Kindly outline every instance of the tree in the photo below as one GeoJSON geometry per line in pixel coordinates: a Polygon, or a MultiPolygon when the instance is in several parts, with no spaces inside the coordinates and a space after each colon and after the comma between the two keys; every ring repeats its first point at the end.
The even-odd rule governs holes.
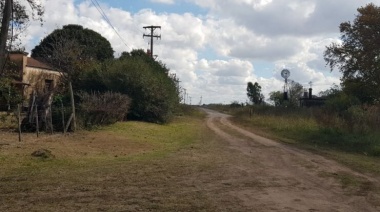
{"type": "Polygon", "coordinates": [[[32,50],[32,57],[34,57],[49,64],[63,73],[62,77],[63,83],[67,83],[70,93],[70,99],[72,111],[69,122],[72,120],[72,128],[75,132],[76,126],[76,121],[74,97],[73,87],[76,88],[80,87],[82,78],[85,74],[85,71],[91,70],[95,66],[97,62],[101,62],[113,58],[113,50],[108,40],[107,40],[98,33],[89,29],[85,29],[81,26],[77,25],[68,25],[60,29],[55,30],[40,42],[41,43],[32,50]]]}
{"type": "Polygon", "coordinates": [[[261,104],[264,99],[263,93],[262,95],[261,92],[261,86],[256,82],[253,84],[252,82],[248,82],[247,87],[247,95],[249,99],[249,100],[255,104],[261,104]]]}
{"type": "Polygon", "coordinates": [[[324,91],[321,91],[319,94],[319,96],[326,98],[330,98],[337,95],[342,92],[340,87],[338,85],[334,84],[333,83],[332,87],[324,91]]]}
{"type": "Polygon", "coordinates": [[[81,49],[80,54],[77,55],[77,59],[84,60],[91,60],[104,61],[108,59],[112,59],[114,52],[109,41],[98,33],[90,29],[84,28],[79,25],[67,25],[60,29],[55,30],[41,41],[32,51],[31,56],[35,58],[45,59],[53,56],[55,52],[54,45],[59,42],[66,41],[74,42],[77,49],[81,49]]]}
{"type": "Polygon", "coordinates": [[[290,81],[290,82],[288,85],[289,90],[288,91],[288,101],[285,101],[284,97],[284,93],[280,91],[275,91],[270,93],[270,97],[269,99],[273,102],[275,106],[282,106],[297,107],[299,104],[299,99],[301,96],[303,92],[303,86],[299,83],[294,81],[290,81]]]}
{"type": "Polygon", "coordinates": [[[353,23],[348,22],[344,22],[340,24],[341,39],[342,43],[333,43],[327,47],[324,53],[325,60],[330,67],[331,71],[335,68],[337,68],[343,73],[342,84],[343,89],[347,94],[354,95],[364,103],[373,103],[380,100],[380,15],[380,8],[371,3],[363,7],[357,8],[358,14],[353,23]]]}
{"type": "Polygon", "coordinates": [[[108,40],[96,32],[89,29],[85,29],[81,26],[77,25],[67,25],[60,29],[55,30],[41,41],[39,45],[32,50],[32,56],[63,72],[64,73],[63,78],[66,82],[72,82],[75,88],[79,88],[86,76],[86,72],[91,71],[102,62],[108,59],[113,59],[113,50],[108,40]]]}
{"type": "Polygon", "coordinates": [[[1,14],[0,16],[1,20],[0,45],[0,77],[3,75],[5,63],[6,50],[11,50],[18,46],[19,36],[26,28],[31,17],[34,20],[38,19],[42,22],[42,17],[44,12],[43,8],[39,2],[35,0],[26,0],[26,1],[32,9],[31,12],[26,12],[29,10],[18,0],[0,0],[0,4],[1,14]],[[11,21],[12,23],[12,28],[9,27],[11,21]]]}
{"type": "Polygon", "coordinates": [[[269,100],[273,102],[274,106],[278,107],[279,106],[283,106],[284,104],[284,94],[280,91],[274,91],[269,93],[269,100]]]}
{"type": "Polygon", "coordinates": [[[299,83],[294,81],[290,81],[289,85],[289,106],[296,107],[299,105],[299,98],[302,96],[303,92],[303,86],[299,83]]]}
{"type": "Polygon", "coordinates": [[[102,73],[102,79],[107,89],[124,94],[127,94],[132,100],[131,108],[128,117],[134,119],[159,123],[164,123],[169,121],[179,104],[179,92],[177,88],[177,79],[171,75],[168,75],[169,70],[161,63],[153,60],[142,50],[134,50],[129,54],[125,53],[124,56],[116,60],[110,61],[102,68],[105,68],[102,73]]]}
{"type": "Polygon", "coordinates": [[[334,84],[331,88],[326,90],[319,93],[322,97],[326,98],[326,101],[324,106],[325,112],[333,112],[337,113],[341,115],[347,111],[350,107],[357,105],[361,104],[360,103],[359,99],[352,95],[347,95],[347,93],[343,91],[342,91],[340,87],[334,84]]]}

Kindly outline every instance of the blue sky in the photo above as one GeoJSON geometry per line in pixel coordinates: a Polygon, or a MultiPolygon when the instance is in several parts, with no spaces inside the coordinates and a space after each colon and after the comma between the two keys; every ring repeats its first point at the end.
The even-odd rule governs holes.
{"type": "Polygon", "coordinates": [[[141,10],[149,8],[149,9],[153,9],[155,12],[160,13],[176,13],[180,14],[187,13],[191,13],[199,15],[206,15],[208,11],[198,6],[193,3],[185,1],[181,1],[175,2],[172,4],[165,4],[161,3],[153,2],[149,0],[108,0],[106,1],[98,1],[99,3],[103,2],[106,3],[111,6],[127,10],[133,13],[137,13],[141,10]]]}
{"type": "Polygon", "coordinates": [[[155,42],[155,55],[180,78],[181,84],[194,103],[199,103],[202,96],[202,103],[229,103],[233,101],[246,102],[246,86],[248,82],[258,82],[267,100],[270,92],[282,90],[283,80],[279,74],[284,67],[291,71],[291,79],[308,87],[307,83],[312,81],[315,94],[328,88],[334,84],[339,84],[340,72],[336,71],[330,72],[323,59],[323,52],[326,46],[339,41],[339,24],[344,21],[353,21],[357,8],[371,2],[380,5],[380,0],[371,1],[361,0],[222,0],[97,0],[115,28],[114,30],[104,19],[93,4],[94,0],[42,0],[45,10],[45,22],[42,27],[37,23],[32,23],[25,36],[24,43],[27,51],[31,50],[40,40],[55,29],[67,24],[78,24],[96,31],[109,40],[117,57],[121,52],[133,49],[145,49],[149,48],[148,39],[143,39],[144,25],[159,25],[163,28],[157,33],[162,35],[162,39],[155,42]],[[121,35],[122,39],[116,35],[115,30],[121,35]]]}

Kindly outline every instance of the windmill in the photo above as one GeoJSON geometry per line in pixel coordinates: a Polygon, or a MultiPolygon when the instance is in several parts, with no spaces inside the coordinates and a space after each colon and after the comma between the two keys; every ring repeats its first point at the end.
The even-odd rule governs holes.
{"type": "Polygon", "coordinates": [[[289,91],[288,84],[288,79],[290,75],[290,71],[287,69],[283,69],[281,72],[281,76],[285,79],[284,88],[284,100],[288,100],[288,89],[289,91]]]}

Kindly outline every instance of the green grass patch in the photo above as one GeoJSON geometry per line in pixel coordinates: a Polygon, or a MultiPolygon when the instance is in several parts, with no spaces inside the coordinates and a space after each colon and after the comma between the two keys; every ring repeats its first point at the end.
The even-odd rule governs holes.
{"type": "Polygon", "coordinates": [[[239,110],[234,113],[235,117],[233,119],[235,122],[250,128],[254,128],[273,135],[280,140],[287,141],[291,141],[294,143],[306,144],[324,148],[330,148],[336,150],[373,156],[380,156],[380,132],[355,133],[338,129],[329,128],[319,125],[313,116],[309,115],[301,109],[299,113],[291,110],[286,114],[286,108],[283,109],[282,115],[278,114],[278,112],[274,111],[275,115],[269,113],[261,114],[254,113],[251,117],[247,108],[244,110],[239,110]]]}
{"type": "Polygon", "coordinates": [[[198,123],[199,125],[199,120],[190,118],[187,115],[182,117],[177,117],[171,124],[161,125],[149,123],[141,122],[123,122],[117,123],[111,126],[104,128],[105,131],[117,133],[118,135],[127,136],[131,140],[142,143],[146,143],[152,146],[154,150],[155,155],[164,155],[171,152],[187,146],[191,144],[195,141],[199,135],[197,128],[198,123]]]}
{"type": "Polygon", "coordinates": [[[321,153],[340,162],[344,164],[348,165],[353,169],[359,172],[364,173],[372,173],[376,175],[380,175],[380,158],[374,157],[369,157],[365,155],[361,154],[351,154],[340,151],[324,150],[321,153]]]}
{"type": "Polygon", "coordinates": [[[123,163],[127,161],[146,160],[161,158],[165,157],[170,154],[185,148],[189,148],[201,139],[201,131],[203,119],[199,117],[182,116],[176,118],[172,123],[164,125],[133,121],[129,122],[120,122],[95,131],[83,133],[76,133],[72,135],[63,137],[57,141],[40,142],[33,144],[27,142],[8,145],[5,149],[0,149],[0,160],[2,164],[2,171],[1,175],[15,176],[16,175],[42,175],[54,173],[58,170],[78,170],[91,169],[94,167],[103,167],[108,164],[115,163],[123,163]],[[50,149],[56,157],[47,159],[31,157],[31,153],[40,148],[50,149]]]}

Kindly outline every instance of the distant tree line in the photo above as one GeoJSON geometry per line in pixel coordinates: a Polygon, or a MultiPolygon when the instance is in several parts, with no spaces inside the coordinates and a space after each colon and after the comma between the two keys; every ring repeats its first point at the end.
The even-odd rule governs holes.
{"type": "MultiPolygon", "coordinates": [[[[323,106],[315,111],[315,119],[324,127],[331,129],[337,129],[337,131],[365,133],[371,131],[378,131],[380,124],[380,26],[380,7],[370,3],[365,6],[358,8],[356,17],[352,23],[348,21],[341,23],[339,28],[341,33],[340,42],[335,42],[326,47],[324,54],[324,58],[331,71],[339,70],[342,74],[340,85],[334,85],[330,88],[318,94],[326,100],[323,106]]],[[[290,81],[289,85],[288,100],[285,100],[283,91],[274,91],[269,94],[269,99],[272,103],[270,107],[275,108],[273,111],[277,113],[280,107],[295,108],[299,107],[299,99],[302,95],[303,87],[299,83],[290,81]]],[[[261,87],[257,82],[253,83],[249,82],[247,86],[247,95],[251,102],[255,104],[262,104],[261,91],[261,87]]],[[[291,111],[292,109],[283,111],[291,111]]]]}

